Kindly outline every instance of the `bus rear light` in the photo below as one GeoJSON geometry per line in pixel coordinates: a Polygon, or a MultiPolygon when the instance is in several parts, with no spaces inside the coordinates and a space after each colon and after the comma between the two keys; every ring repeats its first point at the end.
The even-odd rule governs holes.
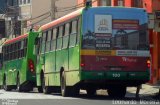
{"type": "Polygon", "coordinates": [[[29,59],[28,62],[28,66],[30,71],[33,72],[34,72],[34,65],[33,60],[29,59]]]}
{"type": "Polygon", "coordinates": [[[83,67],[86,65],[83,63],[81,63],[80,66],[83,67]]]}
{"type": "Polygon", "coordinates": [[[34,72],[34,69],[30,69],[31,72],[34,72]]]}
{"type": "Polygon", "coordinates": [[[150,60],[147,60],[147,67],[150,68],[151,64],[150,60]]]}

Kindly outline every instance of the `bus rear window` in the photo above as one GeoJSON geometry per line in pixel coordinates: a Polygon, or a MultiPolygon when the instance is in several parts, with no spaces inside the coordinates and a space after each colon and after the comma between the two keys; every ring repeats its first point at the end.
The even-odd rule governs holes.
{"type": "MultiPolygon", "coordinates": [[[[149,50],[149,36],[147,32],[147,23],[140,24],[139,20],[127,20],[123,19],[115,20],[117,19],[112,20],[112,26],[107,26],[109,27],[113,27],[108,29],[112,30],[105,33],[105,32],[103,27],[107,27],[104,25],[107,24],[106,20],[102,19],[102,22],[100,19],[99,22],[97,24],[95,29],[92,29],[92,27],[88,27],[88,30],[86,30],[82,37],[83,39],[82,44],[82,48],[84,49],[88,49],[105,50],[149,50]],[[98,24],[100,23],[101,25],[98,24]],[[100,27],[102,28],[97,28],[100,27]]],[[[89,22],[88,24],[90,24],[89,22]]]]}

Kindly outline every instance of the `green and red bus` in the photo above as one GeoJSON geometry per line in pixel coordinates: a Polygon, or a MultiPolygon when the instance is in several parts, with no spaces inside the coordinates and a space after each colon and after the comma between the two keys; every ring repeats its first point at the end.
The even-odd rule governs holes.
{"type": "Polygon", "coordinates": [[[36,40],[36,38],[38,34],[35,32],[29,32],[29,33],[22,35],[12,39],[6,41],[2,46],[2,56],[0,72],[0,85],[3,86],[4,90],[9,91],[13,89],[17,89],[19,92],[24,91],[28,91],[32,90],[35,85],[36,87],[36,75],[35,68],[36,54],[35,56],[34,51],[36,40]]]}
{"type": "Polygon", "coordinates": [[[89,95],[94,95],[97,89],[107,89],[109,96],[113,96],[124,97],[126,93],[126,87],[131,86],[138,86],[149,81],[150,77],[149,44],[149,40],[147,31],[148,15],[144,9],[133,8],[113,7],[92,7],[88,8],[83,8],[60,18],[51,22],[40,27],[39,32],[38,41],[36,47],[37,58],[36,71],[37,84],[39,92],[50,93],[59,90],[61,91],[62,96],[73,95],[78,94],[80,89],[85,89],[89,95]]]}

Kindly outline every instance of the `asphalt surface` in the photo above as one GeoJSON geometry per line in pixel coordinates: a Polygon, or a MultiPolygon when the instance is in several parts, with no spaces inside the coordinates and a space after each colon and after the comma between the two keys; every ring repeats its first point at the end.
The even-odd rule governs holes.
{"type": "Polygon", "coordinates": [[[123,104],[130,105],[128,104],[137,105],[160,105],[160,100],[156,99],[151,95],[140,95],[140,98],[138,99],[135,98],[135,94],[133,93],[127,92],[125,98],[121,99],[114,99],[110,98],[107,94],[100,94],[90,97],[89,98],[85,92],[86,91],[81,91],[80,95],[76,97],[62,97],[61,94],[50,94],[48,95],[36,92],[22,93],[20,93],[14,90],[9,92],[3,91],[5,90],[0,90],[0,105],[125,105],[123,104]]]}

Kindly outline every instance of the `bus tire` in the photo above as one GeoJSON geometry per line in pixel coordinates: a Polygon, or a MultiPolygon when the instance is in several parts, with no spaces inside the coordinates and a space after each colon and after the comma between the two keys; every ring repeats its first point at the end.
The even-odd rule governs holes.
{"type": "Polygon", "coordinates": [[[38,86],[37,89],[38,87],[38,92],[40,93],[44,93],[43,92],[42,86],[38,86]]]}
{"type": "MultiPolygon", "coordinates": [[[[50,94],[51,92],[49,88],[49,86],[45,86],[45,81],[44,74],[41,80],[42,88],[43,93],[46,94],[50,94]]],[[[41,92],[41,89],[40,90],[41,92]]]]}
{"type": "Polygon", "coordinates": [[[124,98],[126,93],[126,87],[124,86],[118,86],[116,87],[112,87],[107,90],[109,97],[114,98],[124,98]]]}
{"type": "Polygon", "coordinates": [[[20,78],[18,73],[17,77],[17,81],[16,85],[17,89],[18,92],[22,92],[22,88],[20,84],[20,78]]]}
{"type": "Polygon", "coordinates": [[[44,74],[42,70],[40,76],[40,81],[41,85],[36,88],[38,88],[38,92],[41,93],[43,93],[42,80],[43,82],[42,78],[43,80],[44,74]]]}
{"type": "Polygon", "coordinates": [[[4,77],[3,84],[3,89],[6,91],[11,91],[11,90],[7,84],[6,81],[6,77],[4,77]]]}
{"type": "Polygon", "coordinates": [[[72,96],[78,96],[80,91],[81,90],[77,87],[72,87],[71,93],[72,91],[72,96]]]}
{"type": "Polygon", "coordinates": [[[89,96],[94,96],[96,93],[96,89],[91,88],[87,88],[89,89],[86,89],[88,97],[89,96]]]}
{"type": "Polygon", "coordinates": [[[65,72],[63,70],[60,77],[61,91],[61,95],[64,97],[69,96],[69,87],[66,86],[66,79],[65,72]]]}

